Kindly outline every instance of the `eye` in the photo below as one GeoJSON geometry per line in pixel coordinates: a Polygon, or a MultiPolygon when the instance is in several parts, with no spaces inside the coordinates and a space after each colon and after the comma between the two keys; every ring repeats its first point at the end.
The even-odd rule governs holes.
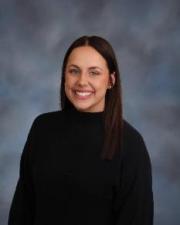
{"type": "Polygon", "coordinates": [[[79,72],[79,70],[74,68],[72,69],[70,69],[69,72],[71,74],[78,74],[79,72]]]}
{"type": "Polygon", "coordinates": [[[90,74],[93,75],[100,75],[100,72],[98,71],[90,71],[90,74]]]}

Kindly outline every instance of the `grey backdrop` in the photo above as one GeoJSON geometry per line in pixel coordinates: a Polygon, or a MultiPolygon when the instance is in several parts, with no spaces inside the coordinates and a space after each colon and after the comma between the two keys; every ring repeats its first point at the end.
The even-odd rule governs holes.
{"type": "Polygon", "coordinates": [[[176,0],[151,0],[132,1],[128,0],[112,1],[92,1],[77,0],[73,1],[47,0],[18,0],[14,1],[0,0],[0,7],[0,225],[6,225],[10,205],[18,177],[20,156],[30,127],[33,120],[38,114],[59,109],[60,68],[65,51],[72,41],[78,37],[85,34],[91,35],[93,34],[102,36],[111,42],[116,52],[120,68],[123,90],[124,117],[142,133],[150,154],[153,168],[153,184],[155,207],[155,216],[154,220],[156,225],[179,225],[180,197],[180,157],[179,146],[180,82],[180,31],[179,27],[180,17],[180,1],[176,0]]]}

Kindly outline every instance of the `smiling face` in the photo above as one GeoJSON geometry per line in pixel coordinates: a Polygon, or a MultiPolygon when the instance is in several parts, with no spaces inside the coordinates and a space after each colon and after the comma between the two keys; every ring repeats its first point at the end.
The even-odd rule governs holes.
{"type": "Polygon", "coordinates": [[[100,112],[104,110],[105,102],[105,98],[106,92],[110,85],[114,84],[115,80],[114,73],[109,75],[109,72],[106,61],[95,49],[89,46],[81,46],[83,47],[78,47],[74,49],[69,56],[65,70],[65,93],[67,97],[77,110],[87,112],[100,112]]]}

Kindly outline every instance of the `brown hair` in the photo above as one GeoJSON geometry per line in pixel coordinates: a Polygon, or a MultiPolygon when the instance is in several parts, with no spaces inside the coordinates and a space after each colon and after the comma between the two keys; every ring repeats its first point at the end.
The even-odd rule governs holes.
{"type": "Polygon", "coordinates": [[[115,153],[119,152],[122,147],[122,128],[123,124],[122,111],[122,92],[121,88],[120,75],[116,58],[115,54],[112,47],[108,41],[98,36],[82,36],[73,42],[66,52],[63,63],[62,67],[61,88],[60,92],[61,98],[61,108],[66,109],[72,107],[71,103],[66,96],[65,91],[64,82],[65,84],[65,71],[69,55],[70,55],[73,49],[78,47],[85,46],[90,46],[94,48],[97,52],[101,54],[104,59],[106,60],[109,71],[109,74],[115,73],[115,84],[111,89],[107,89],[105,100],[105,107],[103,116],[104,122],[104,131],[105,129],[104,143],[101,158],[111,160],[115,153]]]}

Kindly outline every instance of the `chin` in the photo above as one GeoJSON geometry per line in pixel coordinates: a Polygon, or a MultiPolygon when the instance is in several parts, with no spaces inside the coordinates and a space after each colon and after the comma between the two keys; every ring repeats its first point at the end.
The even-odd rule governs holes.
{"type": "Polygon", "coordinates": [[[92,106],[90,106],[79,104],[73,104],[75,108],[81,111],[92,111],[92,106]]]}
{"type": "Polygon", "coordinates": [[[77,105],[73,105],[79,110],[82,111],[86,111],[90,110],[90,107],[81,106],[77,105]]]}

